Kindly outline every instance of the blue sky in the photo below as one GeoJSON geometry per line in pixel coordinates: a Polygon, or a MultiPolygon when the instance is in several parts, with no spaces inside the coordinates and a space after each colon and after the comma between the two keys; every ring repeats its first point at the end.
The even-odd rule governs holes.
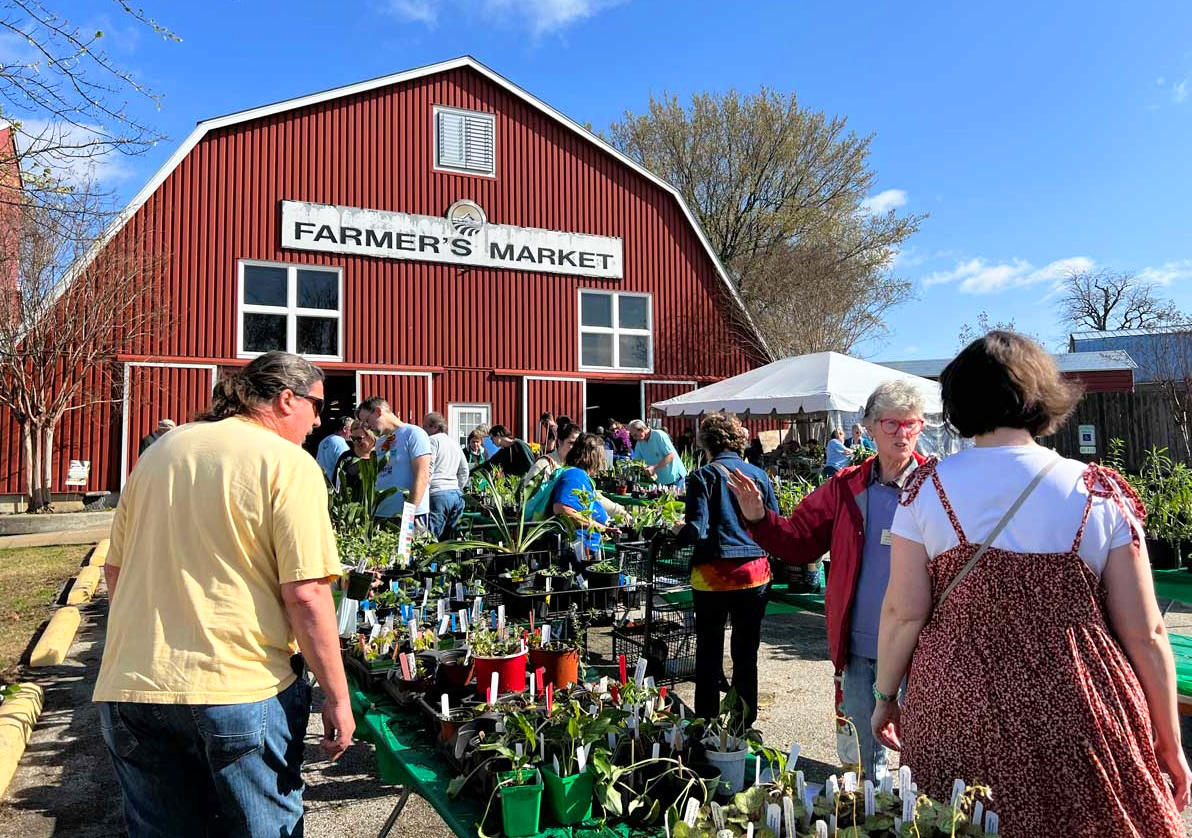
{"type": "Polygon", "coordinates": [[[651,91],[755,90],[763,85],[797,93],[805,105],[846,117],[857,133],[873,133],[874,202],[931,214],[897,260],[897,271],[915,282],[917,299],[892,313],[890,339],[862,350],[875,360],[950,356],[958,347],[958,331],[983,311],[1059,346],[1063,335],[1052,304],[1052,283],[1067,267],[1094,266],[1142,272],[1187,311],[1192,310],[1192,10],[1184,0],[1008,2],[997,4],[786,2],[727,3],[632,0],[343,0],[339,2],[240,0],[167,0],[145,3],[147,11],[183,39],[169,44],[121,16],[109,0],[51,3],[78,24],[104,29],[111,54],[163,97],[160,111],[134,103],[170,139],[142,157],[106,161],[100,173],[119,194],[130,198],[202,119],[469,53],[574,118],[602,130],[628,110],[642,111],[651,91]]]}

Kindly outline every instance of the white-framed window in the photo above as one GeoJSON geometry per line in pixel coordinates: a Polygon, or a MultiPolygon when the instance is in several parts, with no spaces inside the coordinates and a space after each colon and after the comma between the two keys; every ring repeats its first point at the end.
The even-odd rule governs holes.
{"type": "Polygon", "coordinates": [[[466,443],[468,435],[477,427],[491,424],[491,405],[486,403],[481,404],[471,403],[453,403],[448,405],[448,413],[449,435],[463,447],[466,443]]]}
{"type": "Polygon", "coordinates": [[[272,350],[280,350],[301,355],[313,360],[343,360],[343,269],[314,266],[240,260],[238,264],[238,357],[254,357],[272,350]]]}
{"type": "Polygon", "coordinates": [[[435,152],[435,169],[495,177],[495,115],[490,113],[435,106],[433,112],[435,152]]]}
{"type": "Polygon", "coordinates": [[[579,293],[579,367],[584,370],[615,370],[653,372],[653,342],[652,297],[648,294],[602,291],[581,289],[579,293]]]}

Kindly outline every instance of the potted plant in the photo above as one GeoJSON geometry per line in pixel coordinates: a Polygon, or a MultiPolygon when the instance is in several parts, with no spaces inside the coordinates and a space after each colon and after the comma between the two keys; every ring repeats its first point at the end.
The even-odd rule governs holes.
{"type": "Polygon", "coordinates": [[[609,732],[613,732],[618,726],[608,711],[592,716],[575,700],[569,699],[558,704],[543,733],[551,762],[542,768],[545,791],[546,807],[556,822],[562,825],[574,825],[590,817],[593,801],[594,777],[586,757],[581,771],[579,752],[595,744],[604,742],[609,732]]]}
{"type": "Polygon", "coordinates": [[[704,725],[704,735],[701,740],[707,761],[721,772],[720,794],[734,794],[743,790],[745,763],[750,751],[750,737],[758,739],[756,732],[745,728],[744,717],[748,708],[734,688],[730,688],[722,700],[718,715],[710,720],[697,720],[692,723],[704,725]]]}
{"type": "Polygon", "coordinates": [[[553,635],[544,643],[542,627],[534,629],[530,636],[529,653],[529,663],[532,671],[536,671],[540,668],[544,669],[544,688],[547,683],[552,684],[557,689],[566,689],[579,682],[580,644],[583,637],[583,630],[578,617],[578,610],[573,604],[569,611],[569,622],[572,627],[571,638],[567,640],[558,639],[553,635]]]}
{"type": "Polygon", "coordinates": [[[601,560],[584,568],[583,575],[587,582],[589,590],[595,591],[591,596],[593,607],[602,610],[609,610],[615,605],[619,588],[623,588],[621,568],[618,561],[610,560],[601,560]]]}
{"type": "Polygon", "coordinates": [[[527,650],[523,647],[520,637],[514,637],[505,626],[496,630],[482,626],[471,630],[468,635],[468,647],[474,661],[477,695],[485,696],[490,687],[492,673],[498,674],[498,693],[523,692],[526,685],[527,650]]]}

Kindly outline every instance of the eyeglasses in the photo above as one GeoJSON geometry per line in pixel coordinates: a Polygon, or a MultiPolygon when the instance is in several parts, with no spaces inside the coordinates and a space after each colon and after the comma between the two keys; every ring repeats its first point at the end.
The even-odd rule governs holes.
{"type": "Polygon", "coordinates": [[[312,396],[312,395],[301,393],[294,393],[304,399],[308,400],[313,406],[316,414],[320,414],[324,405],[324,399],[312,396]]]}
{"type": "Polygon", "coordinates": [[[354,443],[363,443],[368,441],[367,437],[354,435],[349,438],[354,443]]]}
{"type": "Polygon", "coordinates": [[[900,428],[905,429],[908,434],[915,434],[920,432],[924,425],[924,420],[919,418],[905,420],[887,419],[882,419],[877,423],[884,433],[891,435],[896,434],[900,428]]]}

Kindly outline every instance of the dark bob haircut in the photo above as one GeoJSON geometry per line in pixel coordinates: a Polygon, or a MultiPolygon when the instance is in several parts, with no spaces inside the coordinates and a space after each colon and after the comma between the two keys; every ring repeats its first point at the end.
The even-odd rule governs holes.
{"type": "Polygon", "coordinates": [[[1061,377],[1052,357],[1034,341],[1013,332],[992,331],[970,343],[944,369],[940,378],[944,417],[963,437],[974,437],[1002,428],[1024,428],[1034,436],[1044,436],[1053,432],[1070,414],[1081,397],[1081,387],[1061,377]]]}

